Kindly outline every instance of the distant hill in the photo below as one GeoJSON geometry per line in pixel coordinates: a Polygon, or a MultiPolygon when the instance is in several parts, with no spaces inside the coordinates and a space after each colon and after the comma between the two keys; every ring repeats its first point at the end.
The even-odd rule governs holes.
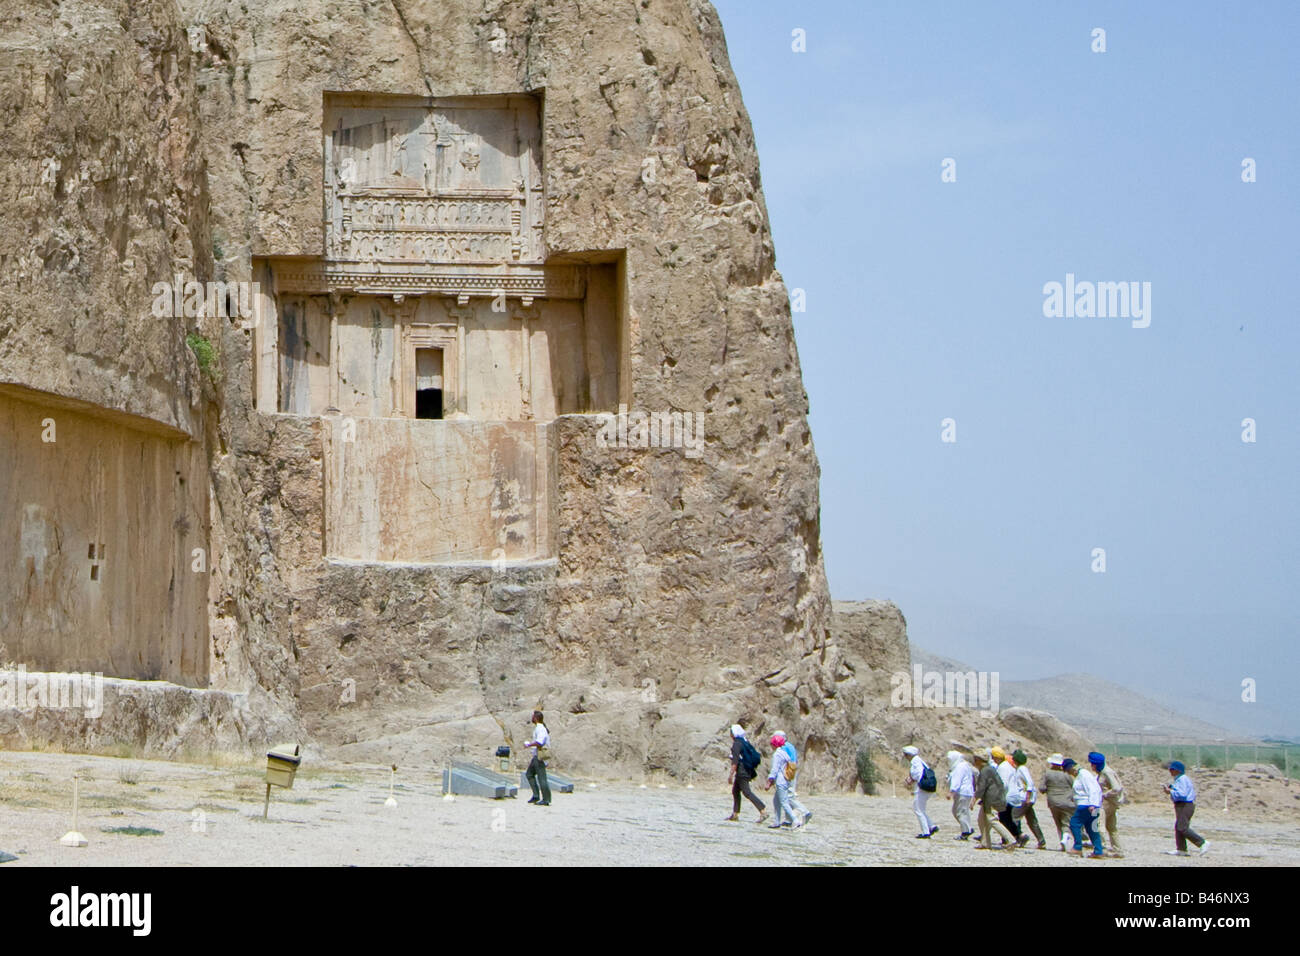
{"type": "MultiPolygon", "coordinates": [[[[1242,740],[1247,736],[1177,712],[1126,687],[1088,674],[1069,674],[1029,681],[1001,681],[999,687],[1001,708],[1019,706],[1047,711],[1091,737],[1109,742],[1116,731],[1212,740],[1219,738],[1242,740]]],[[[962,663],[931,654],[913,645],[911,649],[912,662],[933,671],[966,671],[976,669],[962,663]]]]}

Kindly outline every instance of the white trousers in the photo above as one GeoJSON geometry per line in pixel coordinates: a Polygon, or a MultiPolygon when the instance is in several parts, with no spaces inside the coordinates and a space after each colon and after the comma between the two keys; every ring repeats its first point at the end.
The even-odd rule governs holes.
{"type": "Polygon", "coordinates": [[[933,824],[927,814],[926,809],[926,803],[932,794],[918,788],[915,793],[913,804],[913,809],[920,826],[920,833],[929,834],[933,828],[933,824]]]}

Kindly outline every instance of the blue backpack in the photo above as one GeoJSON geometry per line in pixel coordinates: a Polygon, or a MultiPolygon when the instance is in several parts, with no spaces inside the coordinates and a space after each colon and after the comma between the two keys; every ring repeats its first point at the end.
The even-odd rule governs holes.
{"type": "Polygon", "coordinates": [[[740,759],[741,765],[746,772],[755,776],[761,762],[761,756],[755,747],[751,744],[747,738],[741,738],[741,750],[740,759]]]}
{"type": "Polygon", "coordinates": [[[919,789],[926,792],[934,793],[937,789],[937,781],[933,771],[927,764],[924,768],[922,776],[918,784],[919,789]]]}

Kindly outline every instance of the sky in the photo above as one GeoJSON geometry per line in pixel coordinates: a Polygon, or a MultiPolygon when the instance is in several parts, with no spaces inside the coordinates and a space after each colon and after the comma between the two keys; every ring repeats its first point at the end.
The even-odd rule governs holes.
{"type": "Polygon", "coordinates": [[[1014,680],[1085,671],[1123,684],[1197,717],[1242,732],[1300,737],[1300,619],[1296,585],[1300,577],[1300,237],[1300,4],[933,2],[715,0],[755,134],[780,273],[807,301],[793,317],[821,478],[822,540],[832,594],[838,600],[891,599],[901,606],[913,644],[1014,680]],[[1151,284],[1143,318],[1045,315],[1045,285],[1068,280],[1151,284]],[[794,30],[804,30],[806,50],[794,52],[794,30]],[[1246,159],[1253,160],[1254,182],[1242,181],[1246,159]]]}

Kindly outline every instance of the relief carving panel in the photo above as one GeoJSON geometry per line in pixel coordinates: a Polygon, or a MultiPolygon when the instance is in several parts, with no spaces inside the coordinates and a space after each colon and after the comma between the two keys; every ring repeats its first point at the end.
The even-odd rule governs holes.
{"type": "Polygon", "coordinates": [[[328,95],[325,107],[326,258],[335,261],[457,263],[538,263],[544,258],[540,130],[537,99],[522,95],[463,98],[384,97],[358,94],[328,95]]]}

